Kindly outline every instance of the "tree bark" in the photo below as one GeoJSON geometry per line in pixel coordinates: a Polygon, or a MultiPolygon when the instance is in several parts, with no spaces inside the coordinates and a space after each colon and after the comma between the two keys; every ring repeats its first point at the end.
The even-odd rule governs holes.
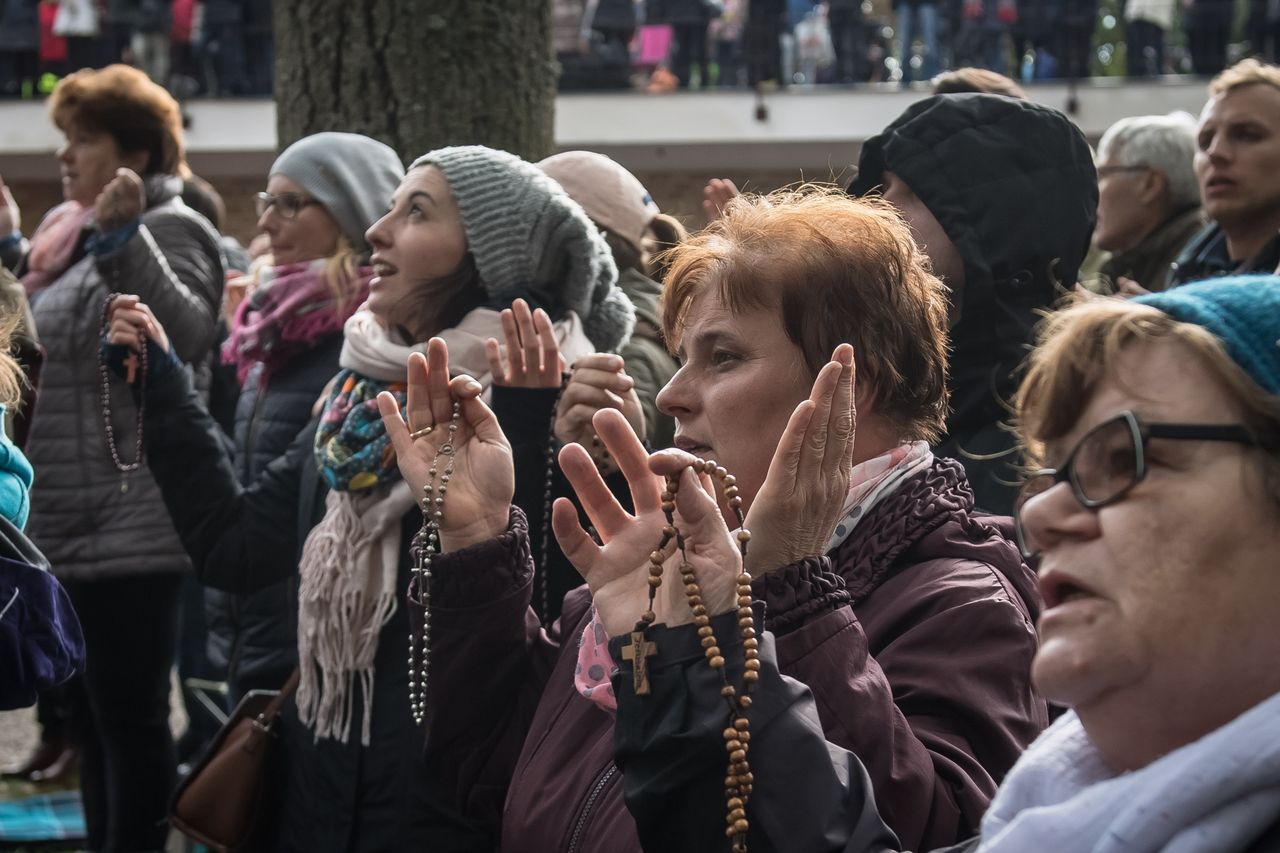
{"type": "Polygon", "coordinates": [[[448,145],[483,144],[535,160],[552,153],[557,70],[552,44],[550,0],[276,0],[274,10],[275,66],[278,141],[281,148],[306,135],[330,129],[361,133],[390,144],[407,162],[428,151],[448,145]]]}

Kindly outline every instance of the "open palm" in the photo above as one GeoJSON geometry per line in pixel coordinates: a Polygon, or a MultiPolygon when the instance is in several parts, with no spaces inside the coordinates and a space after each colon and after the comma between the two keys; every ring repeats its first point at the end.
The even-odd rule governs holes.
{"type": "Polygon", "coordinates": [[[443,505],[429,508],[442,513],[439,522],[442,551],[453,551],[494,537],[506,530],[514,487],[514,470],[511,448],[492,411],[480,398],[482,387],[470,376],[449,377],[447,344],[437,337],[429,342],[427,355],[412,353],[408,365],[407,425],[394,396],[385,392],[378,397],[379,410],[396,453],[400,473],[418,497],[423,496],[425,486],[432,485],[437,496],[448,466],[453,461],[443,505]],[[430,432],[415,437],[410,428],[420,431],[434,425],[430,432]]]}
{"type": "MultiPolygon", "coordinates": [[[[630,486],[636,513],[628,513],[608,490],[588,452],[578,444],[566,445],[560,456],[561,467],[604,544],[596,544],[582,527],[572,503],[562,497],[553,507],[553,529],[564,553],[588,582],[597,611],[608,634],[616,636],[629,631],[648,608],[650,554],[660,545],[667,522],[662,507],[663,480],[655,471],[670,475],[682,470],[676,503],[675,523],[685,538],[686,554],[701,587],[704,606],[713,614],[733,608],[741,562],[739,552],[706,484],[687,468],[694,458],[674,450],[650,457],[622,414],[612,409],[597,413],[592,424],[630,486]]],[[[693,620],[680,577],[681,556],[672,544],[665,558],[663,582],[654,603],[656,622],[677,626],[693,620]]]]}

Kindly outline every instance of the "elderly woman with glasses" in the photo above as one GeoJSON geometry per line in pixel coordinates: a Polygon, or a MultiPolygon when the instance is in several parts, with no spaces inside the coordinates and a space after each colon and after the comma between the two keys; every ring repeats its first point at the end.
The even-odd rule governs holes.
{"type": "MultiPolygon", "coordinates": [[[[1032,457],[1044,466],[1029,479],[1017,504],[1021,545],[1040,557],[1040,586],[1045,602],[1032,677],[1046,697],[1071,709],[1033,743],[1003,781],[974,838],[951,851],[1268,851],[1280,849],[1280,626],[1275,617],[1280,579],[1280,278],[1246,277],[1199,284],[1136,299],[1093,301],[1070,308],[1048,320],[1017,398],[1019,424],[1032,457]]],[[[818,719],[825,713],[805,685],[778,673],[772,635],[763,637],[748,746],[755,787],[744,810],[750,850],[889,851],[901,848],[882,822],[860,757],[823,739],[818,719]]],[[[692,626],[682,625],[657,638],[659,667],[649,662],[650,696],[632,690],[632,663],[623,660],[613,681],[618,697],[617,760],[642,837],[699,838],[689,826],[721,831],[724,705],[711,700],[721,681],[689,647],[698,648],[692,626]]],[[[720,545],[728,531],[716,512],[687,516],[681,526],[689,553],[733,554],[720,545]]],[[[738,571],[733,560],[693,559],[703,590],[715,589],[716,575],[738,571]]],[[[742,648],[723,632],[725,660],[743,660],[742,648]]],[[[704,849],[691,844],[665,843],[662,850],[704,849]]]]}

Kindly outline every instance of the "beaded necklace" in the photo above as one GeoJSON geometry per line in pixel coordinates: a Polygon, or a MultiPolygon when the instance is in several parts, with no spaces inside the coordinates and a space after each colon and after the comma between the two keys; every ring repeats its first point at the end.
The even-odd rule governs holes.
{"type": "MultiPolygon", "coordinates": [[[[129,491],[129,474],[140,469],[144,458],[144,429],[146,397],[147,348],[145,340],[137,353],[131,352],[124,362],[127,370],[126,380],[131,386],[138,383],[138,400],[134,459],[130,462],[122,461],[115,439],[111,405],[111,381],[106,361],[101,346],[98,350],[99,400],[107,447],[115,467],[121,475],[120,490],[122,494],[129,491]]],[[[104,339],[108,333],[111,305],[122,294],[113,292],[107,296],[103,308],[100,329],[100,339],[104,339]]],[[[118,284],[118,270],[112,284],[118,284]]]]}
{"type": "Polygon", "coordinates": [[[752,685],[758,681],[760,668],[751,591],[752,578],[745,565],[750,532],[746,529],[735,478],[714,462],[698,459],[689,466],[696,473],[704,473],[718,478],[739,526],[736,536],[744,566],[736,579],[738,624],[744,650],[743,684],[740,691],[730,682],[725,661],[710,623],[711,617],[702,599],[700,586],[687,556],[684,536],[674,523],[675,501],[679,485],[679,474],[666,476],[661,505],[666,521],[660,545],[650,554],[648,606],[632,630],[629,644],[622,649],[624,659],[633,661],[633,684],[636,695],[649,695],[647,658],[656,654],[655,644],[646,640],[647,629],[657,620],[654,605],[656,593],[662,584],[667,548],[674,539],[681,556],[681,573],[686,595],[708,665],[720,673],[723,685],[720,692],[727,704],[728,724],[723,733],[727,755],[727,769],[725,781],[726,815],[726,835],[731,841],[732,853],[747,853],[746,837],[749,827],[744,811],[755,781],[748,760],[750,734],[747,713],[752,703],[749,693],[752,685]]]}
{"type": "Polygon", "coordinates": [[[456,460],[454,442],[460,415],[460,403],[455,399],[446,442],[438,448],[429,470],[428,482],[424,485],[421,506],[423,525],[411,543],[413,582],[416,586],[423,622],[420,643],[411,627],[409,635],[408,667],[409,671],[409,704],[414,724],[421,726],[426,718],[426,694],[428,681],[430,642],[430,594],[431,572],[434,557],[440,553],[439,533],[446,493],[456,460]],[[439,469],[441,457],[447,460],[442,473],[439,469]]]}

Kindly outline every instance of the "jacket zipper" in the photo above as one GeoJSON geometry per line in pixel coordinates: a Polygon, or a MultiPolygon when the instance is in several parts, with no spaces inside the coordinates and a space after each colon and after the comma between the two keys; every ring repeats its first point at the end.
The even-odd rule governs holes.
{"type": "Polygon", "coordinates": [[[567,853],[576,853],[588,820],[607,785],[618,772],[616,765],[611,761],[594,784],[579,814],[570,842],[567,853]]]}
{"type": "Polygon", "coordinates": [[[256,444],[257,435],[261,420],[261,408],[265,397],[266,389],[261,373],[263,368],[259,365],[258,385],[256,392],[256,397],[250,417],[249,427],[247,431],[243,465],[243,469],[247,480],[253,464],[253,451],[256,444]]]}

